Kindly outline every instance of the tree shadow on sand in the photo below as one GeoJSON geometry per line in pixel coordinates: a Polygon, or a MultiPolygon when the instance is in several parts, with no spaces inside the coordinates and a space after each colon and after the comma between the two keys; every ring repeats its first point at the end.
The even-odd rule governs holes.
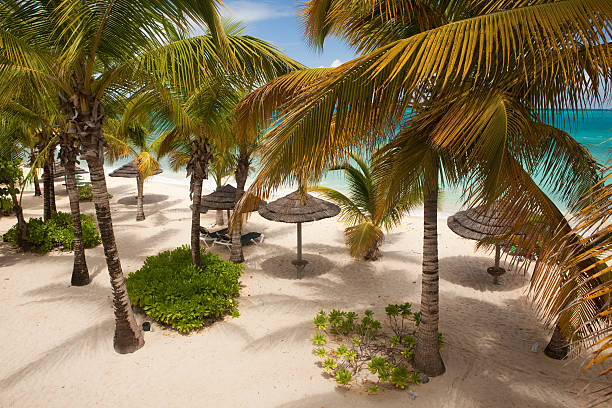
{"type": "MultiPolygon", "coordinates": [[[[145,194],[143,197],[143,201],[144,205],[158,203],[166,200],[170,197],[168,195],[158,194],[145,194]]],[[[137,205],[137,196],[126,196],[116,200],[117,204],[132,206],[137,205]]]]}
{"type": "Polygon", "coordinates": [[[497,285],[493,283],[493,277],[487,273],[487,268],[493,265],[494,261],[490,258],[470,256],[455,256],[449,257],[441,258],[439,262],[440,274],[440,279],[447,281],[454,284],[484,292],[489,291],[494,292],[509,291],[523,287],[528,283],[528,278],[521,273],[509,270],[508,265],[501,264],[502,267],[506,268],[506,272],[503,276],[499,278],[501,284],[497,285]]]}

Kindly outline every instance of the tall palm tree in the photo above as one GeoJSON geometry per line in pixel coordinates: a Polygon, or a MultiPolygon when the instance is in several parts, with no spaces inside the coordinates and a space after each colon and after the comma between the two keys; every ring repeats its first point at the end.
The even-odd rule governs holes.
{"type": "Polygon", "coordinates": [[[341,207],[341,218],[348,227],[344,231],[352,256],[365,258],[367,260],[376,260],[380,255],[379,247],[384,238],[383,227],[388,231],[400,223],[403,215],[416,205],[422,202],[421,192],[415,189],[411,195],[405,194],[392,205],[387,205],[384,211],[377,209],[381,201],[380,196],[385,194],[379,181],[373,176],[377,172],[376,163],[376,153],[368,164],[364,159],[357,154],[351,153],[350,156],[355,164],[349,162],[330,168],[330,170],[340,170],[344,172],[349,191],[348,196],[341,192],[328,187],[319,186],[310,188],[310,190],[321,194],[341,207]]]}
{"type": "MultiPolygon", "coordinates": [[[[164,131],[158,142],[158,153],[162,156],[177,150],[181,153],[189,152],[189,160],[186,165],[187,175],[190,179],[190,194],[192,201],[191,247],[193,263],[200,266],[200,208],[203,180],[208,178],[210,162],[214,155],[213,144],[223,145],[225,139],[232,139],[231,116],[234,108],[243,93],[241,89],[247,84],[266,81],[303,66],[285,56],[274,46],[256,38],[244,35],[242,25],[226,21],[222,28],[230,49],[235,50],[236,70],[224,69],[208,75],[202,74],[199,86],[187,93],[175,87],[167,86],[143,90],[139,104],[139,114],[153,115],[164,131]]],[[[184,38],[185,33],[175,29],[169,29],[168,36],[179,41],[184,38]]]]}
{"type": "Polygon", "coordinates": [[[30,0],[21,2],[1,2],[0,7],[0,20],[3,28],[0,49],[3,65],[0,75],[0,86],[3,95],[11,95],[24,81],[35,81],[48,95],[59,94],[69,127],[68,133],[78,138],[82,156],[87,161],[91,177],[95,208],[114,295],[115,327],[114,348],[119,353],[133,352],[144,344],[142,333],[134,318],[126,289],[113,229],[104,173],[104,147],[106,143],[102,130],[105,118],[104,105],[123,91],[135,89],[139,85],[171,79],[177,84],[194,85],[197,78],[194,72],[210,71],[212,66],[227,66],[229,62],[219,54],[208,54],[209,45],[216,43],[226,50],[227,44],[219,30],[215,0],[133,1],[94,1],[70,0],[54,3],[44,1],[30,0]],[[176,23],[189,27],[192,22],[206,24],[212,33],[207,37],[197,37],[172,42],[165,34],[164,27],[176,23]]]}
{"type": "Polygon", "coordinates": [[[30,150],[30,167],[29,177],[37,181],[38,174],[36,170],[40,162],[44,162],[45,178],[44,217],[47,221],[55,211],[54,182],[53,170],[54,164],[53,151],[55,145],[59,144],[61,149],[59,154],[60,160],[65,169],[66,183],[70,204],[74,236],[74,258],[71,282],[72,286],[84,286],[90,282],[82,236],[80,211],[76,184],[75,169],[78,153],[78,147],[75,139],[66,134],[64,119],[58,110],[56,104],[51,101],[42,93],[37,92],[36,87],[26,86],[10,100],[4,103],[0,109],[4,117],[11,121],[12,126],[4,126],[3,131],[9,131],[0,136],[4,139],[11,140],[30,150]],[[39,151],[38,156],[33,156],[33,150],[39,151]],[[36,144],[41,147],[35,148],[36,144]]]}
{"type": "MultiPolygon", "coordinates": [[[[150,117],[143,117],[136,121],[128,114],[122,116],[121,119],[108,119],[106,129],[106,137],[108,142],[107,151],[107,158],[112,162],[120,158],[130,157],[137,166],[138,171],[137,182],[137,213],[136,220],[141,221],[145,220],[144,208],[144,183],[147,178],[153,175],[160,167],[155,155],[153,144],[157,136],[155,126],[150,117]]],[[[128,100],[125,110],[130,110],[133,103],[137,103],[137,98],[128,100]]]]}
{"type": "MultiPolygon", "coordinates": [[[[582,205],[578,207],[573,219],[574,229],[559,228],[551,239],[543,242],[541,257],[532,280],[531,290],[538,300],[539,308],[549,323],[556,323],[559,331],[568,334],[564,336],[578,351],[595,350],[588,367],[600,366],[602,376],[612,372],[612,354],[609,350],[612,346],[612,323],[610,319],[612,315],[611,297],[612,291],[612,225],[610,221],[612,214],[612,167],[607,167],[600,182],[584,197],[582,205]]],[[[605,387],[601,390],[601,397],[608,401],[612,395],[610,387],[605,387]]]]}
{"type": "MultiPolygon", "coordinates": [[[[439,375],[445,370],[437,348],[438,298],[437,249],[435,206],[440,175],[457,183],[463,178],[475,192],[470,200],[490,205],[507,190],[524,194],[534,189],[529,176],[535,173],[538,158],[547,161],[546,181],[568,200],[577,198],[593,181],[592,161],[587,155],[573,156],[580,148],[565,134],[550,131],[543,122],[549,120],[576,119],[559,110],[569,107],[579,109],[594,100],[610,96],[600,85],[610,83],[607,35],[612,19],[612,4],[608,2],[568,0],[528,2],[508,0],[458,2],[454,1],[384,0],[365,2],[353,0],[306,1],[303,12],[308,39],[321,47],[326,36],[337,35],[365,54],[335,69],[308,70],[280,78],[245,98],[239,116],[245,131],[253,131],[280,117],[266,137],[263,161],[265,168],[252,186],[253,191],[263,196],[298,170],[317,178],[327,163],[332,163],[352,149],[370,149],[391,139],[404,140],[414,137],[422,139],[432,152],[425,172],[418,172],[424,191],[425,210],[422,302],[423,320],[419,328],[420,343],[415,352],[415,365],[429,375],[439,375]],[[551,167],[565,169],[561,172],[550,171],[551,167]],[[591,168],[583,174],[574,170],[591,168]],[[408,131],[396,133],[399,126],[408,131]]],[[[522,222],[536,210],[557,215],[537,193],[537,198],[521,196],[505,209],[505,217],[522,222]]],[[[399,154],[397,164],[414,168],[399,154]]]]}

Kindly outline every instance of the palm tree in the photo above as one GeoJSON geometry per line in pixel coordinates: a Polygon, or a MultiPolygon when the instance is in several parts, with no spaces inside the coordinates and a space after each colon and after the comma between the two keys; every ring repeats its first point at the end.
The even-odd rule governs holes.
{"type": "MultiPolygon", "coordinates": [[[[600,182],[594,187],[578,206],[572,221],[573,228],[559,228],[551,239],[544,241],[541,257],[532,279],[531,290],[538,300],[539,308],[549,324],[557,323],[554,330],[563,333],[564,340],[562,345],[566,346],[569,339],[573,347],[579,351],[595,349],[588,367],[600,365],[602,376],[612,372],[610,347],[612,346],[612,324],[610,320],[612,309],[610,301],[612,290],[612,251],[612,226],[609,222],[612,216],[612,167],[607,167],[600,182]]],[[[609,399],[610,386],[600,390],[602,397],[609,399]]]]}
{"type": "Polygon", "coordinates": [[[68,133],[78,138],[81,154],[88,164],[91,177],[95,208],[113,291],[116,327],[114,341],[115,350],[120,353],[134,352],[144,344],[142,333],[134,318],[126,289],[113,229],[104,173],[104,147],[106,143],[102,130],[105,118],[104,105],[123,91],[133,89],[139,85],[171,79],[178,85],[195,85],[195,72],[210,71],[211,61],[215,67],[233,63],[217,54],[206,53],[210,44],[221,44],[222,49],[227,50],[227,44],[219,30],[215,0],[135,2],[109,0],[84,3],[80,0],[71,0],[49,4],[44,1],[30,0],[22,2],[3,2],[0,8],[0,18],[3,22],[2,42],[0,50],[4,63],[0,78],[0,87],[3,95],[12,95],[24,81],[33,81],[49,95],[59,94],[69,127],[68,133]],[[208,37],[196,37],[174,42],[166,37],[164,27],[175,23],[190,27],[193,22],[207,24],[211,33],[208,37]]]}
{"type": "Polygon", "coordinates": [[[1,135],[2,139],[16,141],[21,145],[28,148],[30,152],[29,158],[31,167],[28,178],[33,178],[36,184],[38,175],[36,170],[40,162],[44,163],[45,177],[44,217],[47,221],[55,211],[54,178],[53,173],[54,161],[53,154],[48,152],[54,150],[59,141],[61,149],[59,156],[66,173],[66,185],[69,197],[74,235],[74,258],[71,282],[72,286],[84,286],[90,282],[82,236],[80,211],[76,184],[75,169],[78,153],[78,147],[75,139],[66,134],[64,118],[59,113],[56,105],[33,87],[26,87],[2,106],[1,110],[5,118],[9,118],[12,124],[2,129],[9,132],[1,135]],[[37,157],[33,155],[34,150],[41,152],[37,157]]]}
{"type": "MultiPolygon", "coordinates": [[[[213,158],[210,164],[210,173],[215,183],[217,189],[221,188],[223,184],[223,180],[231,176],[235,167],[235,157],[230,146],[222,146],[231,140],[223,139],[224,144],[213,143],[213,158]]],[[[224,214],[224,210],[216,210],[216,218],[215,225],[225,225],[224,214]]]]}
{"type": "Polygon", "coordinates": [[[350,193],[349,196],[331,188],[321,186],[310,188],[310,190],[321,194],[341,207],[341,218],[348,226],[345,230],[345,235],[353,257],[363,257],[367,260],[377,260],[380,255],[379,247],[384,239],[383,227],[388,231],[401,222],[402,216],[417,204],[423,202],[418,190],[415,194],[403,196],[391,206],[382,211],[377,208],[381,201],[379,196],[384,194],[381,183],[373,176],[378,171],[375,167],[375,153],[370,164],[366,163],[359,155],[351,153],[350,156],[356,165],[347,162],[339,166],[333,167],[329,170],[340,170],[344,172],[350,193]]]}
{"type": "MultiPolygon", "coordinates": [[[[241,89],[247,84],[255,82],[263,82],[303,66],[285,56],[274,46],[263,41],[243,34],[243,27],[238,23],[225,22],[223,30],[230,48],[235,50],[237,73],[230,70],[209,75],[202,75],[200,85],[188,94],[172,87],[158,87],[144,90],[140,96],[139,109],[140,114],[152,114],[163,130],[163,134],[158,140],[158,150],[160,157],[178,151],[177,159],[188,152],[187,175],[190,179],[190,194],[192,201],[191,246],[193,263],[200,266],[200,208],[203,180],[208,178],[210,162],[214,155],[213,144],[223,145],[225,140],[232,140],[232,111],[243,93],[241,89]]],[[[169,37],[179,41],[184,37],[186,33],[171,28],[168,32],[169,37]]]]}
{"type": "Polygon", "coordinates": [[[519,194],[503,215],[522,223],[537,210],[551,216],[557,215],[535,189],[530,177],[538,167],[538,158],[547,162],[545,182],[569,201],[578,198],[593,181],[593,160],[587,155],[573,156],[582,149],[567,135],[546,127],[545,120],[576,119],[559,110],[587,106],[590,100],[608,97],[599,85],[610,82],[606,31],[612,20],[610,2],[568,0],[533,2],[500,1],[478,2],[383,0],[367,3],[350,0],[333,0],[325,2],[309,1],[302,8],[308,38],[319,47],[329,34],[340,37],[365,54],[335,69],[308,70],[282,77],[246,97],[238,114],[244,130],[252,132],[279,118],[267,135],[263,157],[264,169],[250,188],[262,197],[299,170],[317,179],[327,164],[355,149],[370,149],[393,138],[399,142],[389,153],[399,168],[416,169],[405,158],[413,152],[399,154],[410,137],[420,139],[419,147],[430,146],[427,163],[409,179],[424,188],[424,244],[421,310],[423,315],[415,357],[416,366],[430,376],[445,372],[437,346],[438,298],[436,199],[441,177],[454,184],[462,180],[474,193],[467,198],[489,205],[508,191],[519,194]],[[564,35],[557,35],[556,27],[562,27],[564,35]],[[577,169],[591,169],[581,174],[577,169]],[[525,195],[533,190],[535,197],[525,195]]]}
{"type": "MultiPolygon", "coordinates": [[[[107,158],[112,162],[120,158],[130,157],[137,166],[138,171],[137,182],[137,213],[136,220],[141,221],[145,220],[143,200],[144,200],[143,191],[144,183],[147,178],[153,175],[160,167],[155,155],[153,144],[157,136],[155,126],[150,117],[146,118],[140,118],[137,122],[128,114],[124,114],[121,119],[108,120],[106,128],[106,137],[108,142],[107,153],[107,158]]],[[[125,110],[128,111],[132,109],[133,103],[137,103],[137,97],[128,101],[125,110]]]]}

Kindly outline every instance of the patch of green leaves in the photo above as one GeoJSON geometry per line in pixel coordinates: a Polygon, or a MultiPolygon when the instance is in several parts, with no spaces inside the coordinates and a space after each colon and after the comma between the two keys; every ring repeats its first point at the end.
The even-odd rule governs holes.
{"type": "Polygon", "coordinates": [[[234,317],[239,316],[237,298],[240,288],[238,281],[243,271],[243,266],[224,261],[217,255],[210,252],[201,254],[202,267],[196,267],[192,262],[190,247],[184,246],[173,250],[166,251],[146,259],[143,267],[126,278],[126,284],[131,302],[145,311],[151,318],[180,332],[185,333],[204,327],[228,314],[234,317]]]}
{"type": "Polygon", "coordinates": [[[350,372],[346,369],[341,369],[337,371],[336,376],[336,382],[341,385],[348,385],[352,379],[352,376],[350,372]]]}

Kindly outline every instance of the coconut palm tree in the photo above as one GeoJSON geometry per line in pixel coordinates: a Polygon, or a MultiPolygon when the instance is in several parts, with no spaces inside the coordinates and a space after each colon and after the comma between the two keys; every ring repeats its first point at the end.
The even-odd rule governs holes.
{"type": "MultiPolygon", "coordinates": [[[[559,228],[551,239],[544,241],[540,260],[534,274],[531,285],[531,291],[537,298],[540,310],[550,324],[555,324],[558,329],[577,351],[595,350],[588,367],[600,366],[602,376],[612,372],[610,347],[612,346],[611,298],[612,288],[612,225],[610,221],[612,214],[612,167],[607,167],[603,172],[602,179],[583,200],[584,205],[578,206],[572,221],[573,229],[559,228]]],[[[610,399],[610,386],[600,390],[600,395],[605,401],[610,399]]],[[[564,341],[563,345],[567,345],[568,341],[564,341]]]]}
{"type": "MultiPolygon", "coordinates": [[[[119,119],[109,119],[106,124],[105,131],[108,143],[106,157],[111,163],[120,158],[130,157],[137,166],[138,171],[137,182],[137,213],[136,220],[141,221],[145,220],[144,208],[143,202],[144,198],[144,183],[147,178],[153,175],[160,167],[153,150],[153,144],[157,136],[155,126],[150,117],[143,117],[136,121],[128,113],[119,119]]],[[[137,102],[137,98],[128,101],[125,110],[128,111],[132,109],[132,104],[137,102]]]]}
{"type": "MultiPolygon", "coordinates": [[[[187,175],[190,179],[190,193],[192,202],[191,249],[194,264],[200,265],[200,205],[203,181],[208,178],[210,162],[214,155],[213,145],[221,146],[233,139],[232,130],[232,112],[243,93],[242,89],[248,84],[256,82],[263,82],[303,66],[285,56],[272,45],[253,37],[243,35],[243,25],[225,21],[222,29],[231,49],[235,49],[239,75],[230,70],[202,76],[200,86],[192,90],[188,94],[172,87],[158,87],[143,90],[138,104],[139,110],[133,114],[152,114],[162,130],[162,135],[158,140],[158,152],[160,157],[176,151],[175,162],[178,166],[180,158],[189,152],[189,159],[186,165],[187,175]]],[[[177,29],[169,29],[168,36],[178,41],[186,35],[177,29]]]]}
{"type": "Polygon", "coordinates": [[[310,188],[310,190],[321,194],[341,207],[341,218],[348,226],[345,230],[345,234],[352,256],[365,258],[367,260],[377,260],[380,255],[379,247],[384,239],[383,227],[388,231],[400,223],[403,215],[416,205],[422,202],[421,191],[413,190],[413,194],[403,196],[391,206],[387,205],[384,212],[377,208],[381,201],[379,196],[385,194],[374,175],[377,171],[375,157],[375,153],[370,163],[366,163],[359,155],[352,153],[350,155],[355,165],[350,162],[346,162],[341,165],[330,168],[330,170],[340,170],[344,172],[350,194],[348,196],[339,191],[327,187],[319,186],[310,188]]]}
{"type": "Polygon", "coordinates": [[[55,210],[54,178],[53,174],[54,162],[53,154],[49,152],[59,143],[61,149],[59,155],[60,160],[65,169],[66,185],[69,197],[74,235],[74,258],[71,282],[73,286],[86,286],[90,281],[85,255],[81,226],[81,220],[75,174],[75,168],[79,151],[75,139],[65,133],[65,122],[56,105],[33,87],[29,86],[21,89],[19,94],[14,95],[13,99],[3,104],[0,110],[5,118],[9,118],[13,125],[2,128],[9,133],[3,133],[0,137],[7,140],[11,140],[29,149],[31,166],[28,178],[33,178],[37,184],[38,175],[36,170],[40,162],[44,162],[45,174],[44,219],[48,221],[55,210]],[[32,156],[35,149],[39,152],[38,156],[32,156]],[[37,149],[33,146],[42,146],[37,149]]]}
{"type": "MultiPolygon", "coordinates": [[[[244,130],[252,132],[278,118],[265,139],[264,169],[250,189],[263,197],[298,170],[317,179],[325,167],[354,149],[368,150],[391,139],[399,140],[387,157],[396,157],[395,165],[415,169],[410,180],[424,187],[424,243],[421,309],[423,313],[415,356],[415,365],[430,376],[445,372],[437,346],[438,290],[436,203],[439,180],[456,183],[463,180],[474,193],[468,195],[472,202],[490,205],[506,191],[523,194],[536,190],[530,180],[541,158],[561,173],[544,168],[546,183],[569,201],[577,199],[593,181],[592,160],[588,155],[572,156],[582,149],[565,134],[549,130],[544,121],[570,119],[561,109],[586,107],[590,101],[610,96],[600,85],[611,81],[606,32],[611,25],[612,9],[610,2],[568,0],[560,1],[519,2],[508,0],[456,2],[381,0],[366,3],[354,0],[307,1],[302,9],[308,39],[320,47],[329,34],[342,38],[365,54],[335,69],[308,70],[282,77],[245,98],[238,115],[244,130]],[[414,153],[400,154],[410,138],[419,139],[419,146],[431,146],[417,167],[405,159],[414,153]],[[574,170],[588,167],[592,170],[582,174],[574,170]]],[[[523,222],[536,210],[558,215],[538,193],[537,197],[517,196],[503,216],[523,222]]]]}
{"type": "Polygon", "coordinates": [[[0,6],[0,18],[3,27],[0,47],[3,63],[0,79],[0,87],[3,95],[11,95],[26,81],[33,81],[49,95],[59,94],[69,127],[68,133],[78,138],[81,154],[89,166],[97,218],[113,289],[116,324],[114,343],[115,350],[120,353],[134,352],[144,344],[142,333],[134,318],[125,285],[114,234],[103,166],[105,141],[102,129],[105,118],[104,106],[122,91],[133,89],[140,85],[171,79],[177,84],[194,86],[197,72],[232,63],[232,57],[222,58],[222,54],[207,53],[210,44],[220,44],[221,49],[227,50],[227,45],[219,28],[216,10],[217,2],[213,0],[195,1],[184,0],[166,1],[90,1],[71,0],[54,3],[30,0],[21,2],[3,2],[0,6]],[[164,27],[174,23],[189,27],[193,24],[206,24],[211,34],[206,37],[195,37],[176,42],[171,41],[165,34],[164,27]]]}

